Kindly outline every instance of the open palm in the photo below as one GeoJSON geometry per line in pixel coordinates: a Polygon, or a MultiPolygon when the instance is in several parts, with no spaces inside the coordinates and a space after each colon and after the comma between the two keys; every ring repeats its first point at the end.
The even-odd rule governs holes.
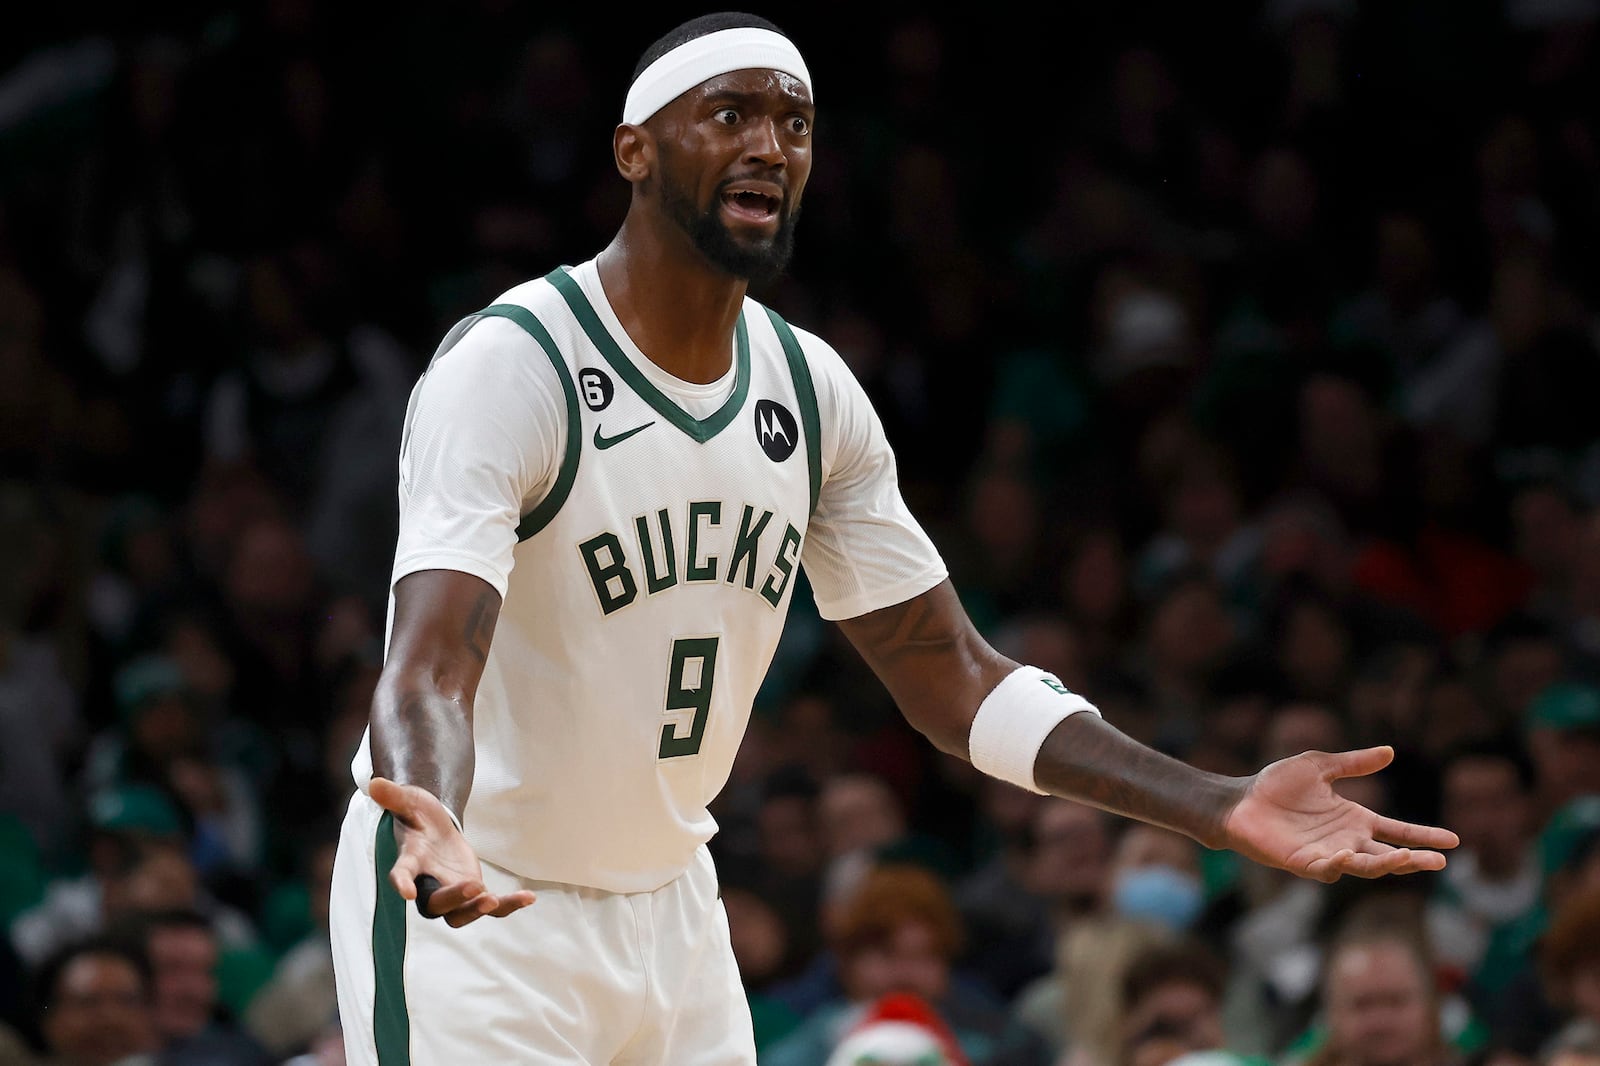
{"type": "Polygon", "coordinates": [[[1439,850],[1456,847],[1458,836],[1447,829],[1410,823],[1382,816],[1340,795],[1332,785],[1336,780],[1373,774],[1392,762],[1393,748],[1384,746],[1337,753],[1310,751],[1274,762],[1259,771],[1224,823],[1225,846],[1257,862],[1327,883],[1346,875],[1369,878],[1444,868],[1447,859],[1439,850]]]}
{"type": "Polygon", "coordinates": [[[394,830],[399,854],[388,876],[393,887],[408,901],[418,900],[420,877],[432,877],[439,885],[428,898],[427,917],[442,917],[450,926],[459,927],[485,916],[505,917],[533,902],[532,892],[518,890],[501,898],[486,889],[479,860],[438,798],[424,789],[374,776],[368,786],[368,796],[394,816],[394,830]]]}

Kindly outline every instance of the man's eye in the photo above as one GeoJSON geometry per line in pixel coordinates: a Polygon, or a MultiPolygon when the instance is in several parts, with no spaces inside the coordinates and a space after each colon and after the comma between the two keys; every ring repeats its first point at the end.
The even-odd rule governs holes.
{"type": "Polygon", "coordinates": [[[805,118],[800,116],[794,116],[790,121],[790,126],[791,132],[797,135],[803,135],[809,133],[809,124],[805,118]]]}
{"type": "Polygon", "coordinates": [[[715,121],[727,125],[735,125],[739,120],[739,114],[736,109],[730,107],[726,107],[717,110],[714,115],[715,121]]]}

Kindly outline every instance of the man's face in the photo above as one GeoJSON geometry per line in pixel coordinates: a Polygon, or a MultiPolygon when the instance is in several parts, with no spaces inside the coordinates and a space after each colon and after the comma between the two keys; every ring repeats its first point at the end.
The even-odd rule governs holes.
{"type": "Polygon", "coordinates": [[[1124,1022],[1130,1045],[1139,1047],[1152,1037],[1164,1037],[1178,1044],[1183,1052],[1220,1049],[1225,1043],[1221,1017],[1221,1006],[1209,990],[1182,978],[1177,978],[1155,988],[1129,1010],[1124,1022]]]}
{"type": "Polygon", "coordinates": [[[1348,946],[1339,952],[1330,969],[1325,996],[1330,1043],[1349,1066],[1412,1066],[1429,1061],[1437,1038],[1438,1020],[1433,1016],[1426,975],[1412,952],[1401,944],[1379,944],[1348,946]]]}
{"type": "Polygon", "coordinates": [[[778,796],[768,800],[759,808],[758,823],[763,858],[772,870],[782,876],[800,877],[813,873],[824,860],[825,850],[814,801],[800,796],[778,796]]]}
{"type": "Polygon", "coordinates": [[[1442,791],[1446,822],[1459,834],[1463,850],[1477,853],[1482,861],[1495,865],[1518,859],[1528,843],[1527,836],[1531,815],[1529,799],[1522,788],[1515,767],[1503,760],[1484,757],[1457,760],[1446,772],[1442,791]]]}
{"type": "Polygon", "coordinates": [[[174,926],[155,930],[149,938],[148,949],[154,973],[154,996],[157,1025],[164,1035],[170,1037],[188,1037],[200,1032],[210,1022],[217,998],[217,982],[215,974],[218,952],[215,937],[204,929],[174,926]]]}
{"type": "Polygon", "coordinates": [[[655,176],[663,210],[713,266],[733,276],[762,284],[782,274],[792,253],[801,195],[811,167],[811,125],[814,113],[808,89],[793,76],[769,69],[749,69],[718,76],[680,96],[650,121],[656,135],[659,164],[655,176]]]}
{"type": "Polygon", "coordinates": [[[1600,732],[1593,729],[1569,729],[1539,728],[1531,731],[1528,738],[1529,748],[1535,763],[1540,793],[1551,803],[1560,805],[1591,792],[1595,781],[1600,778],[1600,732]]]}
{"type": "Polygon", "coordinates": [[[1574,1011],[1579,1016],[1596,1021],[1600,1021],[1600,958],[1591,958],[1578,965],[1573,971],[1570,984],[1570,994],[1574,1011]]]}
{"type": "Polygon", "coordinates": [[[1101,901],[1108,887],[1112,845],[1103,816],[1097,810],[1071,800],[1051,799],[1044,802],[1036,813],[1033,828],[1033,847],[1026,873],[1028,890],[1052,902],[1075,907],[1089,906],[1101,901]]]}
{"type": "Polygon", "coordinates": [[[884,941],[861,948],[847,962],[841,976],[852,998],[858,1001],[870,1001],[892,993],[911,993],[931,1002],[939,1001],[948,989],[949,963],[941,951],[935,932],[919,920],[909,919],[898,924],[884,941]]]}
{"type": "Polygon", "coordinates": [[[107,1066],[124,1058],[153,1049],[157,1041],[148,997],[141,975],[128,960],[115,955],[83,954],[69,963],[60,974],[54,1004],[43,1020],[43,1033],[52,1053],[65,1060],[90,1066],[107,1066]]]}

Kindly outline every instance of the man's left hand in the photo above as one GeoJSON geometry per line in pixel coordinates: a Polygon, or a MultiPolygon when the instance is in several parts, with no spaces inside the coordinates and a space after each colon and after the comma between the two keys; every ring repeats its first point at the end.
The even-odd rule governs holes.
{"type": "Polygon", "coordinates": [[[1393,748],[1383,746],[1335,753],[1310,751],[1274,762],[1257,773],[1224,822],[1224,846],[1264,865],[1284,869],[1303,877],[1330,883],[1345,875],[1367,878],[1443,869],[1447,862],[1442,850],[1456,847],[1460,839],[1448,829],[1404,822],[1378,814],[1337,793],[1334,781],[1376,773],[1393,761],[1393,748]]]}

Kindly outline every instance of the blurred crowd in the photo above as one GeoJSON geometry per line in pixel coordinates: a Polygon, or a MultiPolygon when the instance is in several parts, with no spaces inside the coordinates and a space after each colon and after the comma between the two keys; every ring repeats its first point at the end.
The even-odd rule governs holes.
{"type": "MultiPolygon", "coordinates": [[[[1323,885],[1260,868],[1180,836],[984,779],[916,736],[802,588],[717,817],[714,855],[765,1066],[858,1063],[873,1029],[938,1031],[929,1061],[984,1066],[1595,1066],[1600,1063],[1600,162],[1600,68],[1595,0],[1226,0],[1192,3],[1068,4],[1052,31],[1020,4],[949,19],[916,6],[767,12],[797,37],[818,85],[817,157],[790,276],[758,296],[837,346],[880,408],[911,505],[927,524],[979,629],[1005,654],[1056,672],[1126,732],[1213,771],[1238,775],[1300,750],[1393,744],[1394,764],[1340,789],[1395,816],[1450,826],[1463,840],[1443,873],[1323,885]]],[[[0,1062],[82,1066],[341,1063],[326,926],[331,851],[382,653],[399,425],[408,391],[447,326],[519,281],[598,251],[627,205],[608,137],[637,53],[690,9],[629,18],[501,0],[382,7],[365,1],[224,0],[204,5],[55,5],[8,29],[0,45],[0,914],[0,1062]]]]}

